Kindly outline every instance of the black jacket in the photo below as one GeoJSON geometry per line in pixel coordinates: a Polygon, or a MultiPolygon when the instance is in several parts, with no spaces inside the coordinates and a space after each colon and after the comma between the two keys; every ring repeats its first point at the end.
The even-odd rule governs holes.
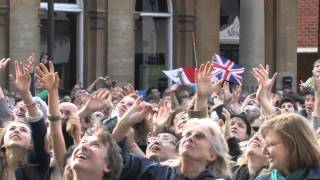
{"type": "MultiPolygon", "coordinates": [[[[127,151],[127,147],[125,143],[121,143],[119,144],[122,150],[123,164],[123,168],[121,174],[120,180],[191,180],[190,178],[184,177],[179,170],[180,169],[159,164],[159,163],[141,156],[137,156],[132,154],[127,151]]],[[[192,180],[214,180],[215,178],[210,171],[206,170],[201,173],[200,173],[198,177],[192,180]]]]}

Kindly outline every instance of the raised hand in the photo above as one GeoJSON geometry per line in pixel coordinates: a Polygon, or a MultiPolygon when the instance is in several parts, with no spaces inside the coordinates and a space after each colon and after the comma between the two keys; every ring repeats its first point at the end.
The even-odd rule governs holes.
{"type": "Polygon", "coordinates": [[[78,144],[80,142],[81,136],[81,126],[80,117],[74,113],[72,113],[69,118],[66,125],[66,131],[73,139],[75,144],[78,144]]]}
{"type": "Polygon", "coordinates": [[[101,88],[91,94],[88,100],[85,105],[88,111],[93,112],[100,110],[107,106],[111,108],[112,105],[110,92],[105,88],[101,88]]]}
{"type": "Polygon", "coordinates": [[[236,89],[233,91],[232,96],[232,101],[235,103],[239,103],[239,101],[241,94],[242,86],[240,85],[241,86],[236,86],[236,89]]]}
{"type": "Polygon", "coordinates": [[[5,68],[10,60],[10,58],[2,58],[0,61],[0,73],[4,68],[5,70],[5,68]]]}
{"type": "Polygon", "coordinates": [[[267,76],[269,76],[269,66],[265,66],[267,67],[265,69],[264,66],[260,65],[259,66],[258,68],[253,68],[253,72],[252,73],[253,75],[256,79],[259,85],[259,87],[256,93],[256,97],[258,101],[263,108],[264,110],[267,114],[271,114],[275,112],[275,110],[271,102],[268,97],[271,97],[271,90],[277,74],[276,72],[271,79],[267,76]]]}
{"type": "Polygon", "coordinates": [[[123,89],[124,96],[126,96],[132,94],[136,94],[136,91],[135,91],[133,86],[130,84],[125,85],[122,89],[123,89]]]}
{"type": "Polygon", "coordinates": [[[15,78],[11,73],[9,77],[10,79],[10,81],[13,86],[15,90],[21,93],[28,93],[29,91],[30,86],[31,82],[31,77],[29,73],[28,68],[23,64],[21,62],[15,61],[15,78]]]}
{"type": "Polygon", "coordinates": [[[135,102],[133,106],[128,109],[128,110],[122,117],[120,121],[124,121],[128,123],[130,127],[141,122],[148,114],[148,113],[152,108],[151,106],[144,102],[142,102],[142,98],[140,96],[135,102]]]}
{"type": "Polygon", "coordinates": [[[228,104],[231,103],[232,99],[232,92],[231,94],[230,89],[229,82],[224,82],[223,85],[222,90],[223,88],[223,96],[224,94],[223,98],[224,96],[223,100],[224,104],[228,104]]]}
{"type": "Polygon", "coordinates": [[[36,68],[37,72],[36,76],[39,80],[45,89],[46,88],[49,92],[51,91],[58,90],[59,82],[58,72],[54,72],[54,67],[52,61],[49,61],[49,69],[47,69],[47,68],[44,64],[40,63],[41,64],[37,67],[36,68]]]}
{"type": "Polygon", "coordinates": [[[153,125],[156,127],[166,127],[166,126],[170,120],[173,114],[173,110],[171,108],[171,102],[169,101],[161,100],[159,104],[159,106],[158,113],[155,113],[153,116],[153,125]]]}
{"type": "Polygon", "coordinates": [[[197,90],[196,88],[197,97],[202,97],[206,98],[212,94],[213,93],[217,93],[220,91],[222,83],[223,83],[223,79],[213,83],[211,82],[212,78],[213,64],[208,61],[206,64],[201,64],[199,68],[200,69],[196,69],[196,84],[197,90]]]}
{"type": "Polygon", "coordinates": [[[35,53],[32,53],[31,57],[30,55],[29,57],[24,64],[25,64],[27,69],[28,69],[29,73],[33,71],[33,66],[35,57],[35,53]]]}

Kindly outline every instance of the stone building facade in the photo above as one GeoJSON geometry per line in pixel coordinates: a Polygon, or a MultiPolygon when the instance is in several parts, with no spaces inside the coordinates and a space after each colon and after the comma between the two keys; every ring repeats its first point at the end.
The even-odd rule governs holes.
{"type": "MultiPolygon", "coordinates": [[[[262,1],[250,0],[243,1],[237,0],[224,1],[218,0],[78,0],[55,0],[55,49],[54,60],[61,77],[63,86],[69,90],[75,82],[81,82],[86,87],[98,77],[107,75],[122,82],[129,82],[135,84],[138,89],[145,89],[151,87],[164,88],[168,83],[161,70],[195,65],[210,60],[212,55],[220,52],[248,68],[245,77],[244,88],[250,91],[256,89],[256,83],[249,74],[250,68],[266,63],[270,64],[273,72],[278,71],[280,75],[277,84],[277,88],[281,88],[283,78],[292,79],[291,86],[295,90],[297,75],[297,26],[298,0],[266,0],[262,1]],[[194,53],[192,35],[194,31],[196,36],[196,59],[194,53]],[[232,20],[222,28],[220,22],[232,20]],[[233,7],[232,11],[221,7],[233,7]],[[233,5],[222,4],[227,1],[233,5]],[[223,12],[226,17],[222,18],[223,12]]],[[[23,60],[34,51],[38,56],[46,51],[46,20],[47,4],[45,0],[0,0],[0,57],[10,57],[16,59],[23,60]]],[[[8,86],[6,74],[14,72],[12,65],[0,76],[1,86],[8,86]]]]}

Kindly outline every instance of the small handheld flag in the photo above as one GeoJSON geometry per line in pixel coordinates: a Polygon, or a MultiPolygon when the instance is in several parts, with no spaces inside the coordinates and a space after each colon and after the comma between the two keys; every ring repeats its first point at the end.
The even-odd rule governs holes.
{"type": "Polygon", "coordinates": [[[181,68],[165,71],[163,71],[173,82],[181,84],[185,83],[187,85],[191,85],[195,83],[195,68],[191,67],[183,67],[185,68],[181,68]],[[180,81],[182,80],[183,82],[180,81]]]}
{"type": "Polygon", "coordinates": [[[245,70],[245,68],[241,66],[236,64],[232,61],[228,59],[225,57],[215,54],[212,58],[212,62],[214,63],[214,68],[213,75],[214,75],[219,79],[223,79],[230,82],[241,85],[242,83],[242,76],[245,70]]]}

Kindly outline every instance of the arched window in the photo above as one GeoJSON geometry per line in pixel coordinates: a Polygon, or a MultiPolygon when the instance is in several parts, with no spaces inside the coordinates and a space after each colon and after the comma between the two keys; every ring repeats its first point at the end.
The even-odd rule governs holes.
{"type": "Polygon", "coordinates": [[[136,0],[135,27],[136,27],[135,36],[135,86],[140,89],[147,89],[151,87],[159,88],[160,90],[164,90],[166,88],[168,80],[161,71],[167,69],[172,69],[172,5],[171,0],[136,0]]]}

